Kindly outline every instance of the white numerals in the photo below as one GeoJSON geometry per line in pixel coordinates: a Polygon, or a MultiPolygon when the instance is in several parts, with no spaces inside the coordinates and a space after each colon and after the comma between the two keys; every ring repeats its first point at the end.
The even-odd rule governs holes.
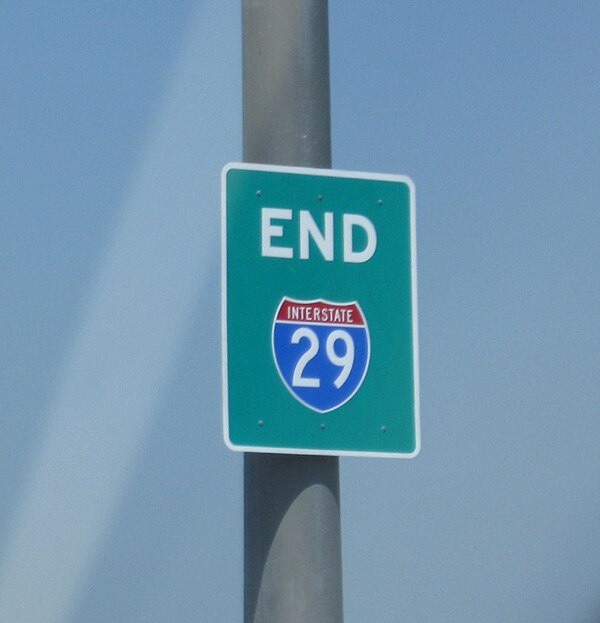
{"type": "Polygon", "coordinates": [[[317,354],[319,347],[319,341],[315,332],[309,328],[301,327],[293,333],[291,340],[292,344],[298,344],[303,337],[309,339],[309,348],[299,359],[294,369],[292,385],[298,387],[320,387],[320,380],[317,378],[304,377],[303,374],[305,367],[312,358],[317,354]]]}
{"type": "Polygon", "coordinates": [[[342,368],[342,370],[337,378],[335,379],[334,384],[338,389],[345,383],[352,369],[354,361],[354,343],[352,338],[348,332],[343,330],[334,330],[328,337],[326,343],[326,350],[328,358],[333,364],[342,368]],[[335,350],[335,342],[342,341],[345,345],[345,353],[340,357],[335,350]]]}
{"type": "MultiPolygon", "coordinates": [[[[336,329],[328,335],[325,346],[325,351],[328,359],[334,366],[342,368],[340,374],[334,379],[334,384],[337,389],[341,388],[347,380],[354,364],[355,352],[354,342],[351,335],[346,330],[336,329]],[[340,341],[344,343],[344,351],[341,355],[336,352],[336,344],[340,341]]],[[[298,344],[302,338],[306,338],[308,342],[308,348],[300,357],[294,369],[292,379],[292,385],[296,387],[311,387],[316,388],[320,387],[321,378],[307,377],[303,375],[307,365],[319,352],[320,345],[318,336],[314,331],[306,327],[299,327],[292,335],[291,340],[292,344],[298,344]]]]}

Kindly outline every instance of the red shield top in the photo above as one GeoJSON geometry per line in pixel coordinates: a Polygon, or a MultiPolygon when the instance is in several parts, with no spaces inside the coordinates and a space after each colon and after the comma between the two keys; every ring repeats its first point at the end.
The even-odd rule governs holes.
{"type": "Polygon", "coordinates": [[[335,303],[320,299],[309,301],[299,301],[285,297],[282,301],[276,315],[275,321],[293,322],[315,324],[365,326],[365,321],[357,302],[341,303],[335,303]]]}

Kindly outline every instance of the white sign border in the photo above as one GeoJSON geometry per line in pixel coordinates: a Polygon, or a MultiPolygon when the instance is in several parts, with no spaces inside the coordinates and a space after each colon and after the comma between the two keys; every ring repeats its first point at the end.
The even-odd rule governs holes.
{"type": "Polygon", "coordinates": [[[372,173],[343,170],[246,163],[230,162],[223,167],[221,174],[221,317],[222,373],[222,406],[224,442],[229,449],[238,452],[246,452],[280,454],[385,458],[414,458],[419,454],[421,447],[420,414],[420,395],[417,287],[416,216],[416,189],[412,179],[404,175],[372,173]],[[411,285],[413,354],[413,381],[414,403],[415,449],[411,453],[363,451],[331,450],[262,446],[246,446],[234,444],[229,435],[228,382],[227,320],[227,209],[226,184],[227,174],[230,170],[247,170],[285,173],[316,176],[401,182],[408,186],[410,203],[411,285]]]}

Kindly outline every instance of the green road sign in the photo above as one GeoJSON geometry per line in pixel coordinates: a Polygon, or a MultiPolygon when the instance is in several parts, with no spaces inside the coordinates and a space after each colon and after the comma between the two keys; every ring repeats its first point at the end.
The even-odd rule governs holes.
{"type": "Polygon", "coordinates": [[[414,457],[420,449],[416,295],[414,185],[407,177],[248,164],[228,164],[222,173],[222,300],[224,436],[228,447],[238,451],[314,454],[414,457]]]}

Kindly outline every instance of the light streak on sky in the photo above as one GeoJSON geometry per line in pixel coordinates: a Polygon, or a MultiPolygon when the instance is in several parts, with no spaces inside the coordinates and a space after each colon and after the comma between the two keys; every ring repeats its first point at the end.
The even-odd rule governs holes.
{"type": "MultiPolygon", "coordinates": [[[[225,161],[237,157],[237,145],[227,144],[218,123],[223,106],[235,105],[227,81],[222,80],[226,55],[219,55],[220,46],[232,44],[236,15],[219,3],[204,3],[193,17],[173,75],[140,156],[112,238],[87,297],[87,306],[72,342],[71,350],[47,414],[47,428],[18,505],[0,569],[0,620],[24,623],[53,623],[65,620],[74,607],[121,498],[136,467],[136,457],[143,443],[199,296],[203,305],[214,305],[218,294],[208,292],[207,285],[211,271],[217,271],[218,244],[219,172],[225,161]]],[[[228,128],[227,137],[242,135],[228,128]]]]}

